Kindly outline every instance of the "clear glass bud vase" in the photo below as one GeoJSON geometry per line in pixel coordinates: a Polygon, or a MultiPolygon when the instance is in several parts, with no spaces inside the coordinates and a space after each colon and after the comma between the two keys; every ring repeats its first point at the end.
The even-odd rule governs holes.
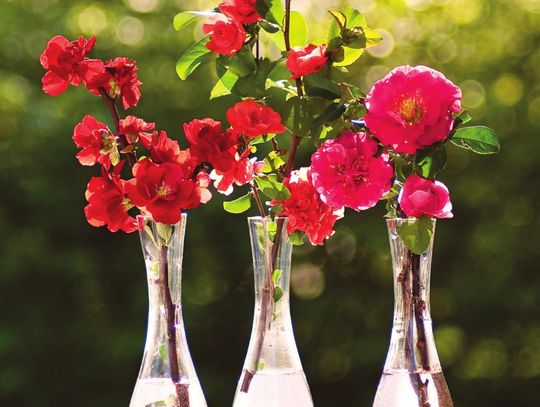
{"type": "Polygon", "coordinates": [[[203,407],[207,406],[190,354],[187,344],[182,314],[181,289],[181,268],[187,215],[183,213],[181,219],[176,225],[167,225],[154,222],[149,217],[138,216],[139,231],[146,267],[149,296],[149,308],[147,334],[143,358],[139,374],[129,407],[203,407]]]}
{"type": "Polygon", "coordinates": [[[289,292],[292,246],[286,231],[287,218],[276,218],[274,222],[270,218],[253,217],[248,219],[254,267],[255,297],[255,305],[253,326],[247,354],[236,392],[233,407],[312,407],[313,403],[297,349],[293,332],[289,304],[289,292]]]}
{"type": "Polygon", "coordinates": [[[383,373],[381,377],[373,406],[378,407],[452,407],[453,403],[443,374],[434,341],[430,311],[430,281],[433,240],[435,229],[435,220],[432,220],[431,240],[428,249],[420,255],[412,252],[406,247],[398,232],[419,221],[415,219],[389,219],[387,221],[392,259],[395,302],[393,325],[390,344],[383,373]]]}

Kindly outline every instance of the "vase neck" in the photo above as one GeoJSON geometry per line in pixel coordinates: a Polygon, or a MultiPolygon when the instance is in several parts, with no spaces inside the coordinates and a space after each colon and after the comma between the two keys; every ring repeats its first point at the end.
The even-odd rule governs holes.
{"type": "Polygon", "coordinates": [[[436,372],[441,370],[433,336],[430,308],[430,281],[433,238],[435,227],[435,221],[432,222],[431,239],[428,249],[423,254],[416,254],[409,250],[400,236],[399,228],[406,223],[416,222],[416,220],[403,219],[398,220],[393,219],[388,221],[388,227],[392,258],[394,294],[395,298],[393,326],[390,347],[385,366],[385,371],[391,371],[406,370],[410,372],[436,372]]]}

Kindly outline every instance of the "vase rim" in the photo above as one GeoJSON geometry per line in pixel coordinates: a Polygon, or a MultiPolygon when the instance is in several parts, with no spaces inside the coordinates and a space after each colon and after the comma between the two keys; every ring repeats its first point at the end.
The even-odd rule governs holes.
{"type": "MultiPolygon", "coordinates": [[[[247,217],[248,221],[256,221],[269,220],[272,218],[269,216],[263,217],[259,215],[260,216],[249,216],[247,217]]],[[[275,220],[279,219],[283,219],[285,220],[289,218],[285,216],[277,216],[273,219],[275,220]]]]}
{"type": "MultiPolygon", "coordinates": [[[[149,221],[153,221],[155,222],[151,214],[140,214],[136,216],[137,221],[138,220],[149,221]]],[[[185,220],[187,217],[187,212],[182,212],[181,215],[181,219],[179,220],[185,220]]],[[[158,221],[157,223],[159,223],[158,221]]]]}
{"type": "MultiPolygon", "coordinates": [[[[421,220],[419,219],[421,218],[411,217],[393,217],[391,218],[387,218],[386,221],[388,223],[394,221],[406,221],[413,222],[421,220]]],[[[432,221],[432,223],[436,222],[438,218],[432,217],[428,218],[432,221]]]]}

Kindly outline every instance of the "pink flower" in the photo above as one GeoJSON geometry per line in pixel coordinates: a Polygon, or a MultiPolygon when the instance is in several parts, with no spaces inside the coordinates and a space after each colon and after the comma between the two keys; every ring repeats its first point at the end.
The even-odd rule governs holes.
{"type": "Polygon", "coordinates": [[[103,171],[102,177],[92,177],[89,181],[85,195],[88,204],[84,209],[85,215],[89,224],[96,227],[106,226],[111,232],[115,232],[119,230],[129,233],[136,230],[136,220],[128,214],[128,210],[133,206],[126,197],[124,190],[124,181],[120,179],[120,174],[122,163],[115,168],[114,172],[110,173],[103,171]]]}
{"type": "Polygon", "coordinates": [[[449,192],[446,186],[442,182],[425,179],[417,175],[411,175],[405,182],[399,196],[398,200],[401,208],[408,217],[418,217],[426,216],[440,218],[449,218],[453,217],[452,211],[452,205],[450,201],[449,192]]]}
{"type": "Polygon", "coordinates": [[[262,17],[257,13],[256,8],[256,0],[223,0],[223,3],[219,6],[219,10],[224,14],[244,24],[251,24],[256,22],[262,20],[262,17]]]}
{"type": "Polygon", "coordinates": [[[236,54],[242,47],[246,38],[246,33],[242,25],[239,21],[228,17],[222,14],[216,14],[209,17],[203,25],[203,33],[210,36],[210,40],[205,46],[211,51],[218,54],[228,55],[228,56],[236,54]]]}
{"type": "Polygon", "coordinates": [[[343,217],[343,211],[335,209],[321,200],[319,195],[312,183],[310,169],[304,167],[297,171],[293,171],[291,175],[284,183],[288,188],[291,194],[288,199],[281,201],[272,201],[270,205],[274,206],[281,205],[282,210],[277,216],[284,216],[288,217],[287,228],[288,233],[292,234],[298,230],[306,233],[312,245],[322,245],[326,239],[334,233],[333,227],[337,219],[343,217]]]}
{"type": "Polygon", "coordinates": [[[46,48],[40,56],[40,64],[48,71],[42,79],[43,90],[47,95],[56,96],[64,92],[70,84],[74,86],[79,86],[82,82],[98,72],[104,72],[103,62],[98,60],[92,60],[85,58],[95,44],[96,38],[92,37],[87,40],[80,36],[76,41],[71,42],[61,35],[55,35],[48,43],[46,48]]]}
{"type": "Polygon", "coordinates": [[[461,109],[461,90],[441,73],[425,66],[402,66],[394,69],[384,78],[376,83],[366,97],[366,104],[368,111],[364,117],[366,124],[370,131],[383,145],[391,147],[396,152],[413,154],[418,150],[444,140],[449,134],[453,126],[454,121],[452,113],[459,113],[461,109]]]}
{"type": "Polygon", "coordinates": [[[328,63],[327,53],[327,49],[325,45],[316,46],[316,45],[311,44],[305,47],[295,47],[291,49],[286,62],[287,67],[292,74],[291,79],[296,79],[317,72],[323,68],[328,63]]]}
{"type": "Polygon", "coordinates": [[[314,185],[324,201],[335,208],[340,208],[344,206],[357,210],[363,210],[373,207],[391,188],[391,180],[394,174],[393,167],[389,164],[387,155],[375,156],[378,150],[378,144],[364,133],[355,133],[349,130],[341,134],[337,139],[326,141],[312,156],[311,172],[314,185]]]}
{"type": "Polygon", "coordinates": [[[76,157],[82,165],[91,166],[97,163],[101,164],[108,170],[111,164],[116,165],[119,160],[119,154],[117,146],[117,137],[113,135],[107,126],[103,123],[99,122],[91,115],[86,115],[81,122],[76,125],[72,138],[76,145],[82,149],[76,157]]]}
{"type": "Polygon", "coordinates": [[[250,138],[255,138],[264,134],[279,134],[285,132],[285,127],[282,122],[280,115],[270,107],[266,106],[251,99],[247,99],[237,103],[227,111],[226,116],[233,130],[237,134],[241,134],[250,138]]]}

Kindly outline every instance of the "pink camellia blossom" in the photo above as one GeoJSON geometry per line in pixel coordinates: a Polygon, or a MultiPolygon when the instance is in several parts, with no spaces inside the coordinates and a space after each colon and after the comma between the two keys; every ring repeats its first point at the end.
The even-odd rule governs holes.
{"type": "Polygon", "coordinates": [[[289,79],[296,79],[317,72],[323,68],[328,63],[327,50],[326,45],[316,45],[310,44],[305,47],[296,47],[292,48],[288,56],[286,63],[288,70],[292,73],[292,77],[289,79]]]}
{"type": "Polygon", "coordinates": [[[210,37],[210,41],[205,45],[209,50],[215,53],[230,56],[236,54],[242,47],[246,38],[246,33],[240,21],[230,18],[222,14],[216,14],[207,18],[202,28],[204,33],[210,37]]]}
{"type": "Polygon", "coordinates": [[[366,97],[366,106],[368,111],[364,117],[366,125],[370,131],[383,145],[391,147],[395,152],[413,154],[418,150],[444,140],[449,135],[454,123],[453,113],[459,113],[461,109],[461,102],[462,94],[460,89],[445,77],[442,73],[425,66],[412,67],[407,65],[398,67],[391,71],[386,77],[375,83],[366,97]]]}
{"type": "Polygon", "coordinates": [[[377,157],[378,145],[374,140],[370,139],[366,133],[357,133],[347,130],[336,139],[325,141],[312,156],[311,169],[313,184],[323,200],[335,208],[348,207],[357,211],[372,208],[391,188],[391,180],[394,174],[393,168],[388,162],[388,156],[384,154],[377,157]]]}
{"type": "Polygon", "coordinates": [[[447,187],[442,183],[438,181],[434,181],[423,178],[417,175],[411,175],[405,182],[399,196],[398,201],[403,212],[410,217],[419,217],[426,216],[440,218],[449,218],[453,217],[452,211],[452,206],[447,187]]]}
{"type": "Polygon", "coordinates": [[[321,200],[320,196],[312,184],[311,173],[309,168],[304,167],[291,173],[291,176],[284,181],[284,185],[289,189],[291,196],[285,200],[279,201],[273,200],[270,205],[274,206],[281,205],[282,209],[278,216],[288,216],[287,231],[290,235],[299,230],[307,234],[309,240],[312,245],[322,245],[326,239],[334,234],[333,228],[336,221],[343,216],[343,209],[337,210],[321,200]]]}
{"type": "Polygon", "coordinates": [[[78,148],[83,148],[76,156],[81,165],[92,166],[97,163],[101,164],[108,170],[111,164],[116,165],[119,160],[119,156],[117,138],[104,123],[98,122],[92,115],[86,115],[82,121],[75,126],[72,138],[78,148]]]}

